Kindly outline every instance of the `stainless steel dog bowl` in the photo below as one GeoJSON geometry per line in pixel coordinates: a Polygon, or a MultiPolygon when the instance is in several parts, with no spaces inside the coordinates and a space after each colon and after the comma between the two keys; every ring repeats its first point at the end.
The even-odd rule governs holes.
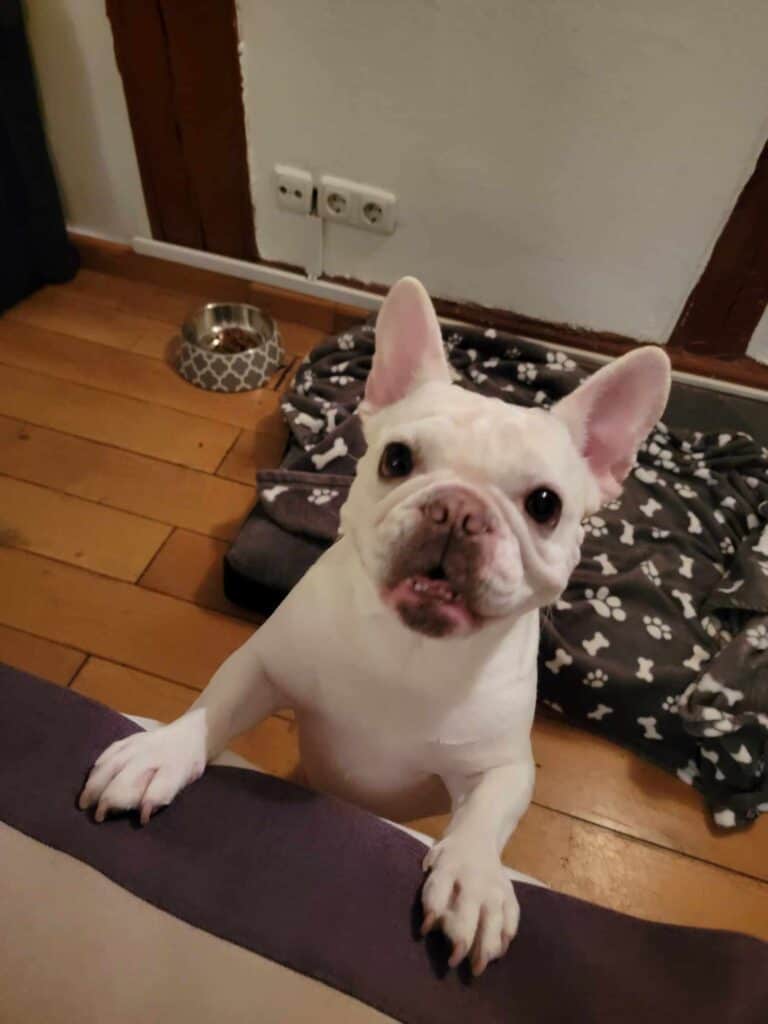
{"type": "Polygon", "coordinates": [[[283,362],[283,351],[278,330],[272,317],[253,306],[241,303],[209,303],[188,316],[181,328],[181,342],[176,365],[181,376],[191,383],[207,390],[230,393],[252,390],[263,386],[283,362]]]}

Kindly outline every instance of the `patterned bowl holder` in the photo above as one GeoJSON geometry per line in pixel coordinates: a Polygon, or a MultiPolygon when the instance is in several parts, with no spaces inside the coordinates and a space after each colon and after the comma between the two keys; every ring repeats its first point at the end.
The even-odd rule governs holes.
{"type": "Polygon", "coordinates": [[[283,363],[284,353],[276,323],[270,316],[256,307],[241,303],[210,303],[186,318],[181,331],[181,341],[176,363],[177,372],[188,382],[205,390],[227,393],[235,393],[262,388],[283,363]]]}

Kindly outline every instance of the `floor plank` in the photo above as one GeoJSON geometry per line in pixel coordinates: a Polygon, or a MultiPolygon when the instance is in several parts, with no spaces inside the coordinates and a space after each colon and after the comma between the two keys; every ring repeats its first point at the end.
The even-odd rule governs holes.
{"type": "Polygon", "coordinates": [[[226,657],[249,638],[254,629],[251,625],[133,585],[101,576],[16,549],[0,548],[0,579],[13,581],[13,586],[0,587],[0,623],[196,688],[202,688],[226,657]]]}
{"type": "Polygon", "coordinates": [[[227,301],[228,290],[222,288],[208,296],[198,293],[173,290],[149,283],[116,276],[82,267],[75,278],[64,286],[54,286],[80,297],[85,301],[104,305],[109,308],[139,313],[178,327],[190,313],[210,301],[227,301]]]}
{"type": "Polygon", "coordinates": [[[535,799],[538,803],[710,862],[768,881],[768,819],[759,820],[745,831],[714,830],[700,795],[665,771],[640,759],[624,748],[594,735],[541,716],[536,722],[533,734],[534,755],[538,766],[535,799]]]}
{"type": "MultiPolygon", "coordinates": [[[[168,723],[188,709],[198,695],[195,690],[97,658],[90,658],[73,683],[71,688],[122,713],[152,718],[168,723]]],[[[298,767],[298,746],[294,724],[282,718],[272,716],[233,742],[229,748],[268,772],[289,779],[298,767]]]]}
{"type": "Polygon", "coordinates": [[[259,623],[263,618],[228,601],[223,592],[222,573],[222,562],[229,545],[225,542],[182,530],[175,530],[162,547],[140,580],[142,587],[195,603],[200,606],[259,623]]]}
{"type": "Polygon", "coordinates": [[[170,533],[171,527],[147,519],[9,477],[0,475],[0,543],[46,556],[126,581],[136,581],[170,533]]]}
{"type": "MultiPolygon", "coordinates": [[[[3,364],[0,368],[0,414],[137,453],[202,470],[212,471],[219,465],[239,435],[237,427],[64,380],[3,364]]],[[[2,362],[2,345],[0,341],[0,362],[2,362]]]]}
{"type": "Polygon", "coordinates": [[[0,362],[110,392],[247,429],[256,429],[261,419],[276,410],[278,402],[277,394],[266,389],[231,395],[208,392],[189,384],[163,361],[46,330],[1,318],[0,323],[0,362]]]}
{"type": "MultiPolygon", "coordinates": [[[[94,290],[83,286],[73,291],[66,286],[50,286],[35,293],[13,307],[5,314],[8,319],[54,332],[72,335],[84,340],[164,360],[175,350],[173,342],[178,338],[185,314],[204,304],[205,300],[196,301],[180,316],[167,317],[169,305],[168,294],[163,295],[160,289],[143,289],[135,282],[131,282],[134,302],[130,304],[125,282],[111,302],[105,284],[100,282],[94,290]]],[[[280,318],[278,328],[285,351],[291,356],[306,354],[324,338],[324,332],[314,327],[280,318]]],[[[186,306],[187,296],[182,299],[186,306]]]]}
{"type": "Polygon", "coordinates": [[[217,475],[246,484],[254,485],[258,469],[275,467],[279,465],[286,446],[288,433],[286,425],[281,422],[277,430],[242,431],[217,470],[217,475]]]}
{"type": "MultiPolygon", "coordinates": [[[[504,862],[543,881],[557,890],[620,911],[656,921],[740,931],[768,940],[768,884],[621,835],[600,827],[532,804],[504,851],[504,862]]],[[[439,837],[447,820],[437,817],[412,822],[413,827],[439,837]]]]}
{"type": "Polygon", "coordinates": [[[5,318],[54,332],[72,335],[109,347],[140,352],[165,352],[169,340],[178,332],[178,324],[168,323],[144,314],[141,306],[129,311],[103,303],[89,301],[82,295],[61,286],[51,286],[38,291],[7,311],[5,318]]]}
{"type": "Polygon", "coordinates": [[[226,479],[62,433],[26,424],[22,421],[0,416],[0,473],[162,522],[224,539],[232,539],[255,501],[255,489],[226,479]]]}
{"type": "Polygon", "coordinates": [[[69,647],[0,625],[0,662],[58,684],[66,686],[73,678],[86,659],[86,654],[69,647]]]}

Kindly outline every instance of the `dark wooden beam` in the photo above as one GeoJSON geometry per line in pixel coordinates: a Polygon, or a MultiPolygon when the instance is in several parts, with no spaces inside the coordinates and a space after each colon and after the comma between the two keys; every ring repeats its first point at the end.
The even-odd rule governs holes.
{"type": "Polygon", "coordinates": [[[670,346],[696,355],[735,358],[743,355],[768,302],[768,143],[766,143],[749,180],[743,190],[713,250],[705,270],[690,295],[669,340],[670,346]]]}
{"type": "Polygon", "coordinates": [[[242,259],[257,259],[249,182],[234,0],[105,0],[111,22],[118,65],[122,78],[152,232],[156,239],[242,259]]]}

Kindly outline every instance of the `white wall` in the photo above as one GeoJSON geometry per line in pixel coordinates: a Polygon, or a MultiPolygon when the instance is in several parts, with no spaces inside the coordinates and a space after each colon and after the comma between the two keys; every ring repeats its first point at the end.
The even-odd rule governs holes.
{"type": "Polygon", "coordinates": [[[768,306],[767,306],[753,334],[747,350],[747,355],[760,362],[768,364],[768,306]]]}
{"type": "Polygon", "coordinates": [[[40,92],[47,136],[69,225],[109,237],[128,241],[133,235],[149,235],[149,227],[123,91],[115,59],[112,36],[103,0],[26,0],[26,24],[40,92]]]}
{"type": "Polygon", "coordinates": [[[290,163],[391,189],[399,195],[401,224],[392,238],[383,238],[335,225],[326,227],[323,263],[325,272],[385,283],[406,272],[420,275],[434,294],[509,308],[521,313],[661,341],[668,335],[763,145],[768,127],[767,0],[279,0],[239,0],[249,148],[259,249],[265,258],[310,264],[315,227],[274,207],[269,174],[275,162],[290,163]]]}

